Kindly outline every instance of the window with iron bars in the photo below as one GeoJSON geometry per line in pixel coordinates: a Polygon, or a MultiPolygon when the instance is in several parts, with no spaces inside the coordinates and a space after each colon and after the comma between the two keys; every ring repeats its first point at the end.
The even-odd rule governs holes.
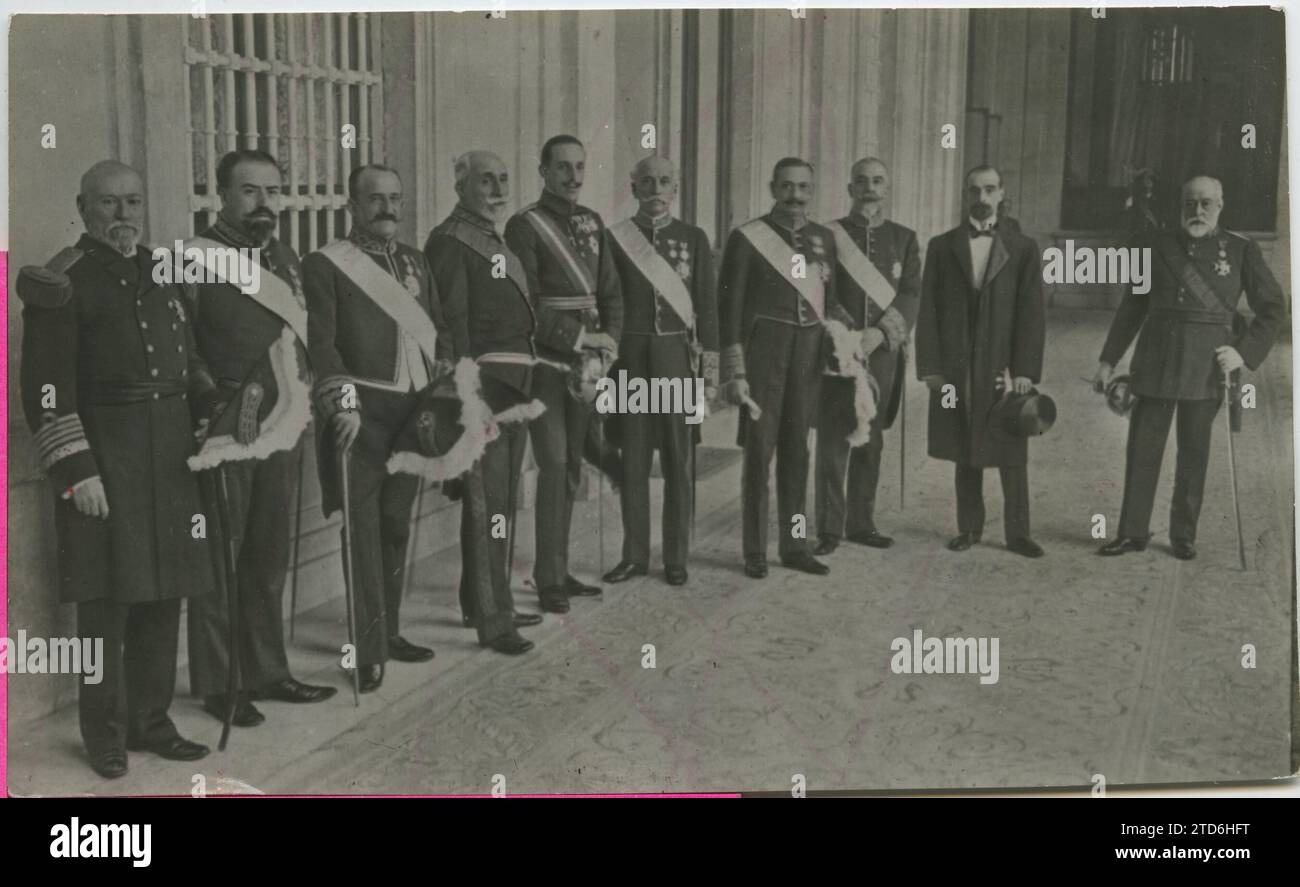
{"type": "Polygon", "coordinates": [[[278,159],[283,177],[279,238],[304,255],[347,233],[347,175],[353,167],[383,156],[375,135],[382,130],[382,87],[379,22],[365,13],[338,14],[233,14],[185,19],[186,102],[189,110],[191,198],[191,235],[213,223],[221,206],[216,184],[216,168],[221,156],[232,149],[253,148],[266,151],[278,159]],[[355,148],[343,146],[343,127],[355,125],[355,148]]]}

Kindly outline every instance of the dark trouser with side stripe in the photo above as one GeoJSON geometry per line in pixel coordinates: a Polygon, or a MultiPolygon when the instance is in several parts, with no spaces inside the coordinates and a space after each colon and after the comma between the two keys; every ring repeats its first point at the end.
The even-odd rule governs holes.
{"type": "MultiPolygon", "coordinates": [[[[1004,500],[1004,531],[1006,542],[1029,537],[1030,531],[1027,465],[999,468],[1004,500]]],[[[985,521],[985,512],[983,494],[983,468],[956,463],[955,478],[959,533],[982,533],[985,521]]]]}
{"type": "Polygon", "coordinates": [[[1145,540],[1151,535],[1150,523],[1156,489],[1170,426],[1177,412],[1177,456],[1174,487],[1171,505],[1169,535],[1171,540],[1195,541],[1209,459],[1213,424],[1221,405],[1220,400],[1166,400],[1140,397],[1135,401],[1131,413],[1126,458],[1125,484],[1119,534],[1145,540]]]}
{"type": "MultiPolygon", "coordinates": [[[[623,427],[624,480],[621,497],[621,506],[624,534],[622,561],[648,566],[650,554],[650,490],[649,479],[655,441],[659,446],[664,485],[664,501],[662,518],[663,556],[665,566],[685,566],[688,557],[691,517],[691,489],[690,464],[693,426],[687,424],[682,413],[629,413],[620,417],[623,427]]],[[[624,334],[619,356],[626,366],[629,378],[678,378],[683,386],[694,386],[691,369],[689,343],[686,335],[658,335],[624,334]]]]}
{"type": "Polygon", "coordinates": [[[815,483],[816,491],[817,529],[819,536],[836,539],[875,532],[874,508],[883,448],[883,434],[877,421],[873,420],[870,427],[870,438],[866,444],[851,448],[844,436],[822,431],[818,432],[815,483]]]}
{"type": "Polygon", "coordinates": [[[536,525],[536,560],[533,576],[539,590],[564,586],[568,575],[569,533],[574,502],[581,479],[585,438],[592,411],[591,407],[568,395],[565,373],[546,366],[538,366],[535,371],[533,396],[545,405],[546,411],[530,424],[531,439],[538,468],[535,517],[536,525]]]}
{"type": "MultiPolygon", "coordinates": [[[[369,446],[354,445],[349,455],[354,595],[357,632],[357,662],[359,666],[383,664],[388,660],[389,641],[399,634],[401,602],[412,505],[418,492],[419,478],[408,474],[389,474],[385,466],[389,450],[379,451],[369,446]]],[[[394,422],[389,440],[397,434],[394,422]]],[[[363,423],[372,417],[363,415],[363,423]]]]}
{"type": "Polygon", "coordinates": [[[463,615],[476,620],[479,641],[484,644],[513,631],[513,597],[510,584],[512,568],[506,563],[510,541],[503,535],[499,538],[491,533],[498,514],[509,531],[514,529],[511,511],[510,490],[515,489],[514,508],[518,507],[520,470],[527,440],[527,427],[520,422],[500,426],[500,437],[488,444],[481,460],[466,476],[462,504],[461,522],[462,570],[459,589],[459,598],[463,615]]]}
{"type": "MultiPolygon", "coordinates": [[[[238,575],[241,689],[257,689],[290,677],[283,632],[283,593],[289,565],[293,494],[301,443],[290,450],[274,453],[265,459],[228,462],[222,468],[226,475],[238,575]]],[[[229,646],[228,610],[224,578],[213,593],[191,599],[187,609],[191,689],[196,696],[226,693],[229,646]]],[[[223,540],[217,526],[216,471],[204,472],[203,483],[216,572],[220,578],[224,573],[223,540]]]]}
{"type": "Polygon", "coordinates": [[[761,319],[755,322],[745,354],[751,395],[763,413],[756,421],[745,416],[745,442],[742,480],[743,550],[745,557],[766,557],[768,528],[768,473],[774,453],[777,461],[777,502],[780,521],[778,548],[781,557],[809,551],[808,538],[792,536],[795,515],[806,518],[806,490],[809,465],[808,432],[820,390],[822,371],[822,326],[799,327],[761,319]]]}
{"type": "MultiPolygon", "coordinates": [[[[104,639],[100,681],[92,685],[79,678],[79,707],[80,727],[85,747],[91,755],[124,748],[128,737],[150,745],[165,742],[178,734],[168,714],[174,691],[178,643],[180,599],[146,603],[124,604],[104,599],[77,603],[77,632],[80,638],[104,639]]],[[[192,607],[199,597],[189,601],[192,607]]]]}

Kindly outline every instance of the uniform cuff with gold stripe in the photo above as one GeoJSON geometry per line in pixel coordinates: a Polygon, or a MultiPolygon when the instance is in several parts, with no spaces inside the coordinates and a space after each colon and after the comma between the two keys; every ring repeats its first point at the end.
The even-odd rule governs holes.
{"type": "Polygon", "coordinates": [[[735,378],[742,378],[746,376],[745,361],[742,346],[738,343],[724,347],[720,356],[720,365],[721,379],[724,384],[735,378]]]}
{"type": "Polygon", "coordinates": [[[354,378],[340,375],[327,377],[319,381],[315,386],[314,397],[319,414],[326,420],[341,412],[359,410],[359,386],[354,378]],[[343,402],[346,396],[349,402],[346,407],[343,402]]]}

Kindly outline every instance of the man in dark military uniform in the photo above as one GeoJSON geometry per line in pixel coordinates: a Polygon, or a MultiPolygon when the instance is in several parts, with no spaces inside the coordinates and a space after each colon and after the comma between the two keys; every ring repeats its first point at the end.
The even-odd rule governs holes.
{"type": "MultiPolygon", "coordinates": [[[[618,359],[629,379],[680,379],[684,389],[703,377],[705,402],[718,383],[717,309],[710,242],[703,230],[673,218],[670,211],[678,186],[677,172],[670,160],[652,156],[642,159],[632,172],[632,192],[641,204],[636,215],[609,228],[624,304],[624,324],[618,359]]],[[[602,578],[613,584],[648,573],[650,541],[649,477],[654,447],[658,444],[664,481],[663,527],[665,578],[671,586],[685,584],[691,520],[691,469],[695,429],[681,413],[620,415],[623,459],[622,511],[624,534],[622,561],[602,578]]]]}
{"type": "Polygon", "coordinates": [[[446,220],[431,231],[423,250],[430,265],[455,355],[478,361],[483,396],[496,418],[500,435],[487,445],[481,461],[466,476],[462,494],[460,599],[464,621],[477,629],[480,642],[508,655],[526,652],[534,645],[519,635],[516,628],[541,623],[540,614],[515,612],[511,585],[512,565],[508,563],[509,538],[492,530],[503,522],[509,532],[514,532],[519,475],[527,442],[528,422],[542,406],[532,399],[535,354],[532,339],[535,320],[524,269],[496,228],[506,214],[509,185],[505,165],[496,154],[474,150],[457,159],[455,169],[458,203],[446,220]]]}
{"type": "Polygon", "coordinates": [[[880,473],[884,429],[891,427],[902,400],[907,343],[920,304],[920,256],[915,232],[885,218],[884,205],[891,184],[888,168],[877,158],[866,158],[853,165],[848,190],[853,202],[853,212],[830,226],[837,243],[837,296],[854,321],[854,329],[862,329],[862,347],[878,391],[877,412],[866,444],[852,448],[848,441],[854,409],[853,380],[830,376],[823,381],[817,438],[816,501],[819,540],[815,555],[833,553],[841,538],[871,547],[888,548],[894,540],[878,532],[874,519],[874,505],[880,473]],[[847,477],[847,525],[845,486],[847,477]]]}
{"type": "Polygon", "coordinates": [[[1150,518],[1168,431],[1177,413],[1177,464],[1170,516],[1169,536],[1175,558],[1192,559],[1208,461],[1213,423],[1224,397],[1224,373],[1237,374],[1243,364],[1253,370],[1262,363],[1287,315],[1284,297],[1255,242],[1218,226],[1223,200],[1222,183],[1206,175],[1189,179],[1182,187],[1181,231],[1151,233],[1138,244],[1151,250],[1150,292],[1138,294],[1129,286],[1110,328],[1094,381],[1097,390],[1104,390],[1117,364],[1141,329],[1131,363],[1131,391],[1137,396],[1130,417],[1123,503],[1118,538],[1104,545],[1097,553],[1112,556],[1145,549],[1150,537],[1150,518]],[[1243,290],[1254,316],[1248,323],[1236,313],[1243,290]]]}
{"type": "Polygon", "coordinates": [[[205,530],[208,518],[186,460],[194,451],[192,416],[202,415],[214,385],[196,352],[180,288],[154,283],[150,249],[136,245],[144,221],[144,187],[137,172],[115,161],[103,161],[84,174],[77,205],[87,233],[43,268],[23,268],[16,287],[24,304],[21,383],[24,412],[35,435],[42,466],[54,485],[61,600],[77,604],[77,635],[103,641],[102,681],[79,686],[80,728],[91,765],[102,777],[115,778],[127,773],[127,750],[149,750],[173,760],[198,760],[209,748],[181,738],[168,715],[174,691],[181,598],[210,594],[213,583],[211,556],[205,530]]]}
{"type": "Polygon", "coordinates": [[[539,171],[546,184],[541,198],[512,217],[506,225],[505,240],[524,267],[537,318],[535,338],[542,364],[537,367],[532,394],[545,405],[545,412],[531,425],[531,437],[538,468],[536,518],[536,562],[534,575],[543,611],[568,612],[569,597],[598,595],[602,589],[582,583],[569,573],[568,558],[572,509],[581,478],[585,439],[593,408],[568,394],[567,372],[557,367],[576,363],[587,349],[613,355],[622,326],[622,299],[601,216],[577,202],[585,174],[585,150],[578,138],[561,134],[548,140],[542,148],[539,171]]]}
{"type": "Polygon", "coordinates": [[[411,510],[420,480],[412,473],[391,473],[385,468],[398,436],[416,410],[421,392],[450,371],[451,350],[427,262],[418,250],[395,240],[402,212],[402,184],[395,170],[373,164],[354,169],[349,178],[349,209],[354,224],[347,239],[333,242],[304,260],[304,281],[309,313],[309,346],[317,378],[314,398],[322,421],[317,430],[318,468],[326,516],[341,507],[340,454],[349,449],[353,572],[360,690],[367,693],[381,686],[386,661],[419,662],[433,659],[434,650],[409,642],[400,635],[400,611],[411,510]]]}
{"type": "MultiPolygon", "coordinates": [[[[254,441],[206,440],[200,469],[224,463],[236,556],[238,606],[240,692],[233,719],[235,726],[253,727],[265,720],[250,699],[265,698],[297,703],[319,702],[335,694],[335,688],[303,684],[291,676],[284,644],[282,598],[289,560],[292,500],[300,440],[310,417],[304,346],[306,327],[298,259],[291,248],[275,238],[281,178],[277,161],[264,152],[248,150],[227,153],[217,167],[217,186],[223,206],[215,224],[189,243],[200,248],[259,249],[260,280],[257,292],[245,293],[231,281],[193,284],[197,344],[217,383],[225,409],[246,410],[261,397],[275,396],[294,409],[276,411],[285,418],[274,427],[259,425],[254,441]],[[259,379],[269,360],[277,364],[283,390],[271,391],[259,379]]],[[[226,717],[230,641],[228,602],[218,593],[188,608],[191,691],[204,697],[204,709],[218,719],[226,717]]],[[[216,484],[207,487],[210,506],[215,511],[216,484]]]]}
{"type": "Polygon", "coordinates": [[[830,319],[848,326],[853,321],[837,301],[835,239],[829,229],[807,220],[806,211],[815,191],[812,166],[800,158],[788,157],[776,163],[770,188],[775,204],[771,212],[732,231],[724,250],[718,288],[723,393],[728,401],[742,407],[739,436],[745,451],[742,479],[743,549],[746,574],[756,579],[767,576],[768,476],[772,455],[776,453],[780,558],[785,566],[819,576],[830,570],[810,553],[806,533],[806,485],[809,459],[807,433],[814,420],[821,387],[825,342],[824,320],[830,319]]]}
{"type": "Polygon", "coordinates": [[[1045,336],[1041,255],[1033,239],[1005,228],[999,216],[1004,192],[1000,172],[991,166],[976,166],[964,179],[966,222],[932,239],[927,249],[916,331],[916,374],[931,390],[928,421],[928,454],[933,458],[954,462],[958,533],[947,546],[958,553],[980,542],[984,525],[983,474],[985,467],[998,467],[1004,495],[1004,525],[1007,549],[1026,557],[1042,557],[1043,549],[1030,538],[1027,438],[1001,436],[993,420],[993,408],[1011,391],[1018,395],[1028,394],[1041,376],[1045,336]]]}

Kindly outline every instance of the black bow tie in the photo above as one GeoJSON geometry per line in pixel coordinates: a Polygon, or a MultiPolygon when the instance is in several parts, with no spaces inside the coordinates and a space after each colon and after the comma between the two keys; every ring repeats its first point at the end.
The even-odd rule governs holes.
{"type": "Polygon", "coordinates": [[[993,237],[996,226],[983,230],[977,229],[973,227],[969,228],[969,234],[971,239],[975,239],[984,236],[992,238],[993,237]]]}

